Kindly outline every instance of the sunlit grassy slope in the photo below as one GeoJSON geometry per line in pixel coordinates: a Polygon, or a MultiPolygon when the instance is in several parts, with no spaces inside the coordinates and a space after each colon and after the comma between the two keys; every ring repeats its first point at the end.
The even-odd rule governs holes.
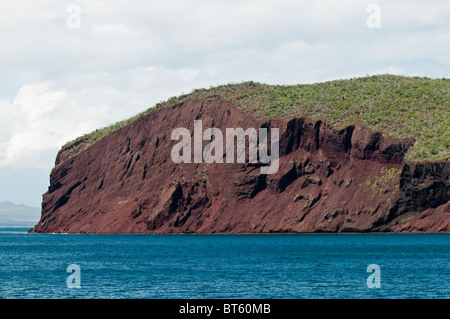
{"type": "Polygon", "coordinates": [[[135,120],[141,116],[159,108],[173,105],[189,98],[201,98],[209,101],[224,100],[233,101],[238,107],[259,119],[305,117],[315,120],[323,120],[337,128],[353,124],[364,125],[375,131],[386,133],[392,137],[403,138],[415,137],[416,144],[408,151],[406,161],[442,160],[450,157],[450,79],[436,79],[387,75],[376,75],[367,77],[330,81],[321,83],[293,85],[270,85],[252,82],[223,85],[206,89],[197,89],[190,93],[168,99],[134,117],[88,134],[66,144],[68,155],[86,149],[103,137],[135,120]]]}

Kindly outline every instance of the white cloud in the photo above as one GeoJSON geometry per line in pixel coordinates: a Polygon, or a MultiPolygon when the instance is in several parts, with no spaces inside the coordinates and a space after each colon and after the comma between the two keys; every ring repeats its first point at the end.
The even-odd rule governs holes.
{"type": "Polygon", "coordinates": [[[30,83],[22,86],[13,100],[0,100],[0,124],[2,131],[0,138],[0,167],[41,168],[50,168],[54,162],[48,162],[49,157],[47,153],[55,153],[66,142],[74,138],[87,130],[93,130],[98,124],[98,120],[108,109],[104,107],[82,108],[69,98],[65,92],[52,89],[52,83],[30,83]]]}

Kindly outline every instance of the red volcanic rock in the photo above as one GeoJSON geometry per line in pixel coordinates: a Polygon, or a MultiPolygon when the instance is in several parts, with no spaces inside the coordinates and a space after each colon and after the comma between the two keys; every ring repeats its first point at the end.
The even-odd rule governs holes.
{"type": "Polygon", "coordinates": [[[63,148],[58,154],[55,167],[51,172],[49,190],[43,195],[42,216],[32,232],[99,233],[259,233],[282,232],[350,232],[395,231],[448,232],[450,220],[449,203],[449,162],[429,163],[410,165],[403,162],[404,155],[413,142],[397,140],[363,127],[351,126],[338,130],[320,121],[315,122],[302,118],[261,122],[240,110],[232,102],[222,101],[210,102],[190,99],[180,104],[156,110],[103,138],[87,149],[69,157],[63,148]],[[225,128],[280,128],[280,159],[278,173],[266,176],[260,173],[260,164],[240,163],[174,163],[171,158],[171,149],[178,141],[171,141],[171,131],[182,126],[192,132],[195,119],[202,119],[203,128],[216,127],[225,132],[225,128]]]}

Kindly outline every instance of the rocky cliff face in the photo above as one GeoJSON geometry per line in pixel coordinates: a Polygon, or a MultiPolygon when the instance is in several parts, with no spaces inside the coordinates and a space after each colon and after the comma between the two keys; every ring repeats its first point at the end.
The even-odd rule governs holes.
{"type": "Polygon", "coordinates": [[[50,177],[50,187],[43,197],[42,216],[32,232],[105,233],[259,233],[282,232],[350,232],[399,231],[450,232],[449,182],[450,168],[449,162],[414,164],[405,164],[403,158],[412,141],[395,140],[383,134],[372,132],[364,127],[352,126],[337,130],[320,121],[316,122],[301,118],[260,122],[237,108],[231,102],[192,100],[154,111],[100,140],[88,149],[68,156],[64,149],[60,150],[50,177]],[[240,163],[185,163],[175,164],[171,158],[171,149],[178,142],[170,140],[173,128],[184,127],[192,132],[195,119],[202,119],[203,128],[216,127],[225,132],[225,128],[280,128],[280,156],[279,169],[276,174],[266,175],[260,173],[260,164],[240,163]]]}

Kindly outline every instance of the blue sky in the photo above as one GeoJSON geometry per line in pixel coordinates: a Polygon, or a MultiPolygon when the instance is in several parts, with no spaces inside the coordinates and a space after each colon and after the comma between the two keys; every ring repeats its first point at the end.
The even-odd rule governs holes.
{"type": "Polygon", "coordinates": [[[171,96],[189,92],[195,88],[250,80],[273,84],[287,84],[308,83],[386,73],[437,78],[450,78],[450,4],[446,1],[382,1],[340,0],[290,1],[285,0],[221,1],[123,1],[119,0],[99,1],[0,0],[0,201],[6,200],[40,207],[42,196],[48,186],[48,177],[58,150],[65,143],[83,134],[132,116],[171,96]],[[379,16],[369,8],[374,4],[379,8],[379,16]],[[379,27],[370,28],[372,21],[379,21],[379,27]]]}

